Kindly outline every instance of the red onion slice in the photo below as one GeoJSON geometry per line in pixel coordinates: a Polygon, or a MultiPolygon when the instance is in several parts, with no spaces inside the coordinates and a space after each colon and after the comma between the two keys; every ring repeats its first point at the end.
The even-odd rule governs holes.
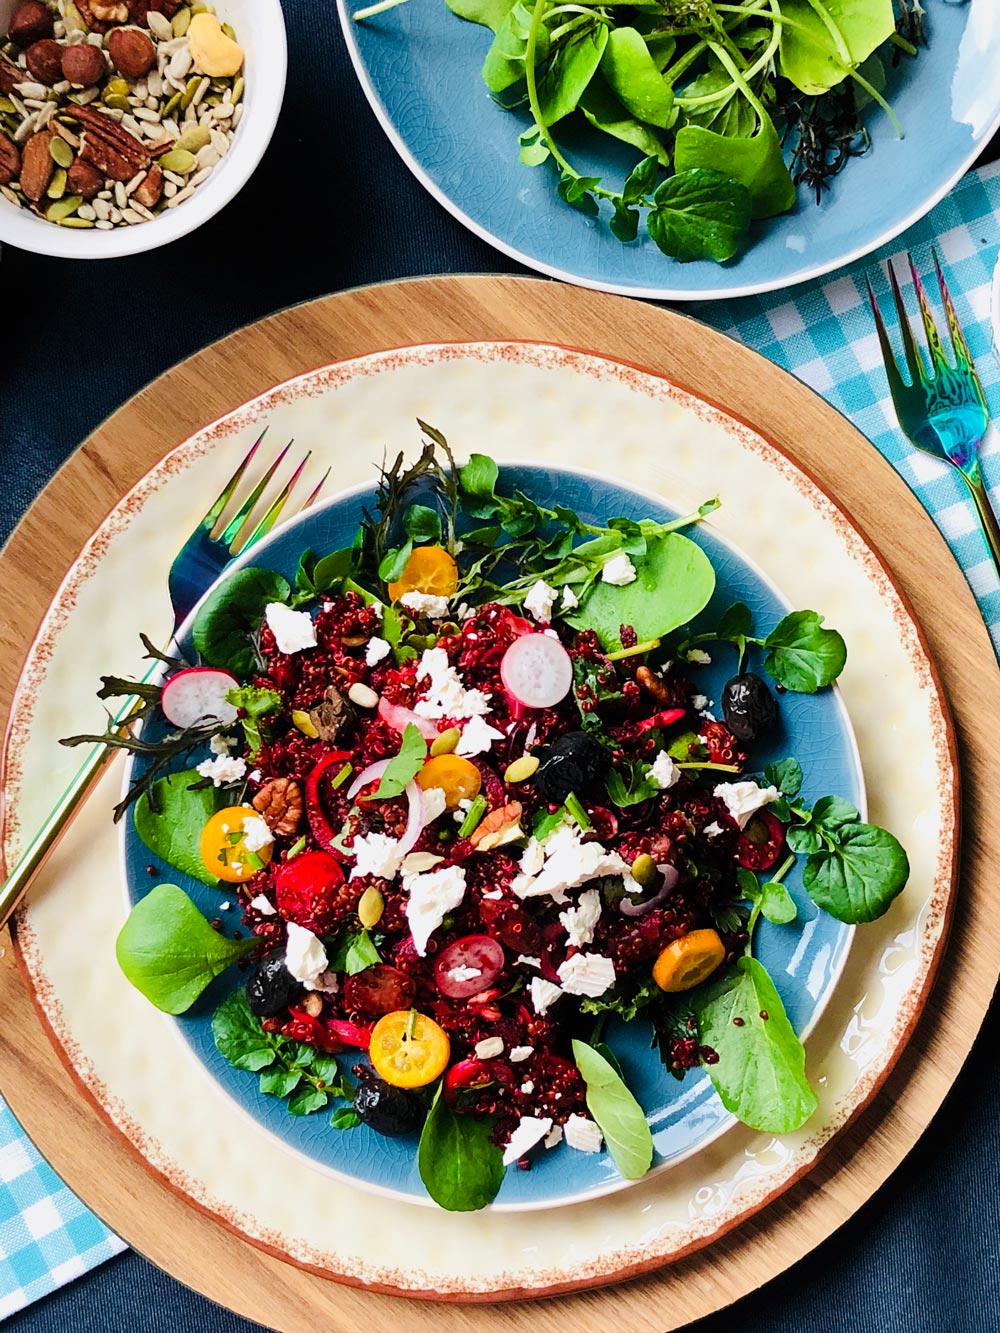
{"type": "Polygon", "coordinates": [[[401,705],[391,703],[383,697],[379,699],[377,711],[380,718],[390,727],[402,735],[407,725],[415,726],[423,738],[433,741],[439,733],[434,721],[420,716],[413,711],[401,705]]]}
{"type": "Polygon", "coordinates": [[[669,864],[661,864],[656,867],[664,875],[664,881],[661,887],[653,897],[639,903],[631,903],[627,897],[623,898],[619,906],[620,913],[633,917],[642,916],[657,907],[667,898],[678,882],[679,873],[675,867],[669,864]]]}
{"type": "Polygon", "coordinates": [[[402,837],[399,841],[397,850],[400,855],[405,856],[416,844],[425,826],[423,792],[416,782],[411,780],[404,789],[408,802],[408,821],[402,837]]]}
{"type": "Polygon", "coordinates": [[[381,778],[391,762],[390,757],[378,761],[367,767],[354,779],[347,791],[347,799],[352,799],[363,787],[376,780],[381,778]]]}

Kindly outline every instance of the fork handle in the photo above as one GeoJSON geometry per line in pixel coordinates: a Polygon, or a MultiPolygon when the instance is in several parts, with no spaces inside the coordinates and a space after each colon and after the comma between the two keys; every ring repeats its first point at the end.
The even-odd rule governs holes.
{"type": "Polygon", "coordinates": [[[977,510],[988,546],[996,568],[1000,575],[1000,523],[990,501],[981,473],[977,467],[973,474],[968,476],[963,470],[962,474],[969,488],[977,510]]]}

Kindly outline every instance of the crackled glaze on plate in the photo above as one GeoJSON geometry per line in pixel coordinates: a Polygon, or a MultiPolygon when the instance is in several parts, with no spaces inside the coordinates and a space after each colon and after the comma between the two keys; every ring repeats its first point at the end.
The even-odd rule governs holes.
{"type": "Polygon", "coordinates": [[[272,391],[186,441],[144,479],[102,525],[63,585],[26,666],[8,740],[6,854],[17,855],[20,828],[37,823],[75,761],[55,740],[101,720],[92,692],[100,673],[138,668],[137,631],[170,622],[163,578],[172,550],[163,535],[187,532],[265,419],[279,440],[294,435],[334,463],[339,487],[366,483],[383,452],[414,445],[414,417],[437,421],[460,448],[600,471],[687,511],[716,490],[723,500],[716,527],[776,580],[793,603],[821,607],[851,645],[842,692],[859,741],[873,820],[893,828],[906,844],[915,870],[909,886],[882,921],[858,931],[835,996],[807,1043],[808,1069],[820,1093],[820,1109],[803,1130],[777,1141],[739,1126],[688,1160],[625,1192],[551,1212],[457,1216],[421,1209],[418,1245],[404,1206],[337,1182],[287,1153],[237,1113],[157,1014],[126,983],[110,960],[125,910],[116,889],[116,837],[109,820],[118,778],[111,773],[50,862],[16,924],[24,973],[72,1074],[154,1170],[198,1206],[274,1253],[338,1278],[417,1296],[477,1299],[539,1294],[603,1283],[668,1262],[730,1229],[808,1170],[835,1134],[873,1095],[897,1057],[915,1020],[945,933],[956,847],[957,792],[948,721],[917,629],[881,565],[842,512],[786,456],[746,425],[658,377],[594,356],[547,346],[498,343],[418,347],[382,353],[311,372],[272,391]],[[66,930],[66,901],[74,905],[74,930],[66,930]]]}
{"type": "MultiPolygon", "coordinates": [[[[849,163],[818,205],[804,185],[790,214],[754,224],[746,251],[730,264],[678,263],[665,257],[647,236],[624,246],[609,233],[606,216],[595,222],[556,198],[557,175],[548,164],[531,169],[518,162],[518,136],[530,121],[524,112],[510,113],[492,102],[479,73],[493,36],[486,28],[457,19],[442,0],[405,4],[359,24],[349,16],[367,0],[337,0],[342,28],[361,85],[391,143],[423,186],[463,224],[504,253],[535,270],[588,287],[656,299],[719,299],[784,288],[843,266],[885,244],[925,215],[967,170],[1000,123],[1000,9],[995,0],[972,0],[971,5],[934,4],[929,12],[930,44],[915,61],[904,60],[889,72],[886,92],[906,135],[900,139],[883,111],[870,105],[863,114],[874,143],[870,153],[849,163]]],[[[556,137],[580,173],[620,184],[637,160],[637,153],[593,131],[568,131],[560,124],[556,137]]]]}

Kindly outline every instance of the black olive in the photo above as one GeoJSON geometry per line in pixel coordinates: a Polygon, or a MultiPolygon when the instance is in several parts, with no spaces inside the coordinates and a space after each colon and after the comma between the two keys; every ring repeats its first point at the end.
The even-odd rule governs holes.
{"type": "Polygon", "coordinates": [[[246,982],[246,993],[250,1009],[257,1017],[274,1017],[286,1010],[302,995],[304,989],[288,970],[281,955],[275,954],[260,961],[249,975],[246,982]]]}
{"type": "Polygon", "coordinates": [[[732,678],[724,686],[722,704],[726,725],[737,739],[744,742],[750,742],[771,731],[777,719],[777,705],[766,684],[762,678],[752,673],[743,673],[732,678]]]}
{"type": "Polygon", "coordinates": [[[573,731],[560,737],[545,749],[534,778],[538,791],[549,801],[562,804],[572,791],[579,794],[601,783],[610,769],[610,754],[600,742],[581,731],[573,731]]]}
{"type": "Polygon", "coordinates": [[[359,1082],[353,1105],[361,1121],[380,1134],[391,1137],[395,1137],[415,1132],[421,1127],[425,1114],[425,1109],[419,1098],[410,1091],[392,1086],[378,1078],[370,1077],[359,1082]]]}

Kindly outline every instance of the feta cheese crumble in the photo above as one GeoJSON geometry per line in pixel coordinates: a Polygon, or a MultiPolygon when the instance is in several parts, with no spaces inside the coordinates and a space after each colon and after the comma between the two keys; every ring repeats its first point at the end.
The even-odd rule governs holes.
{"type": "Polygon", "coordinates": [[[308,612],[293,610],[279,602],[267,603],[265,615],[267,624],[274,635],[278,650],[288,655],[316,646],[317,640],[315,627],[308,612]]]}
{"type": "Polygon", "coordinates": [[[594,997],[604,994],[615,982],[615,969],[612,959],[598,954],[579,953],[564,961],[557,970],[562,984],[562,988],[566,993],[594,997]]]}
{"type": "Polygon", "coordinates": [[[398,840],[382,833],[372,832],[355,838],[353,849],[355,865],[351,872],[351,879],[370,874],[388,880],[394,879],[399,870],[402,859],[398,840]]]}
{"type": "Polygon", "coordinates": [[[693,648],[686,653],[686,660],[690,663],[700,665],[710,665],[712,661],[710,654],[703,650],[697,648],[693,648]]]}
{"type": "Polygon", "coordinates": [[[503,1163],[506,1167],[515,1163],[549,1134],[553,1127],[552,1117],[540,1118],[526,1116],[522,1117],[512,1134],[503,1154],[503,1163]]]}
{"type": "Polygon", "coordinates": [[[566,901],[565,890],[581,885],[594,878],[605,875],[621,875],[628,867],[620,855],[608,851],[597,841],[583,843],[581,831],[575,824],[557,826],[540,845],[535,838],[530,839],[520,862],[521,873],[514,877],[511,887],[515,895],[521,899],[549,894],[557,903],[566,901]],[[544,863],[539,863],[540,853],[544,863]]]}
{"type": "Polygon", "coordinates": [[[285,958],[285,965],[293,977],[302,984],[314,990],[317,982],[328,966],[328,958],[321,940],[312,932],[290,921],[287,924],[287,936],[285,958]]]}
{"type": "Polygon", "coordinates": [[[693,710],[700,712],[707,708],[709,703],[708,697],[703,694],[695,694],[692,698],[691,702],[693,710]]]}
{"type": "Polygon", "coordinates": [[[667,790],[674,786],[681,776],[681,771],[670,755],[664,750],[660,750],[657,755],[651,767],[648,775],[651,782],[661,790],[667,790]]]}
{"type": "Polygon", "coordinates": [[[223,734],[219,733],[212,736],[209,742],[210,751],[215,756],[224,756],[229,755],[236,743],[235,738],[231,738],[223,734]]]}
{"type": "Polygon", "coordinates": [[[243,778],[247,770],[246,761],[240,757],[234,757],[224,754],[205,760],[198,764],[196,770],[201,776],[212,780],[214,786],[218,787],[226,783],[235,782],[243,778]]]}
{"type": "Polygon", "coordinates": [[[432,619],[442,619],[448,615],[448,601],[446,597],[412,591],[402,595],[400,602],[408,610],[418,615],[426,616],[432,619]]]}
{"type": "Polygon", "coordinates": [[[447,795],[441,787],[432,786],[422,790],[423,815],[425,823],[431,823],[443,813],[447,805],[447,795]]]}
{"type": "Polygon", "coordinates": [[[451,979],[457,983],[463,983],[481,976],[482,972],[480,969],[461,964],[449,970],[448,975],[451,979]]]}
{"type": "Polygon", "coordinates": [[[271,845],[274,841],[273,835],[265,820],[258,815],[252,815],[243,819],[242,823],[243,833],[242,849],[249,852],[257,852],[271,845]]]}
{"type": "MultiPolygon", "coordinates": [[[[523,965],[535,967],[540,969],[541,965],[541,959],[537,957],[525,955],[522,954],[517,956],[516,962],[523,965]]],[[[483,895],[484,898],[490,895],[483,895]]]]}
{"type": "Polygon", "coordinates": [[[605,582],[614,586],[626,586],[637,579],[636,569],[628,555],[624,552],[618,552],[605,562],[602,568],[601,579],[605,582]]]}
{"type": "Polygon", "coordinates": [[[414,711],[419,716],[434,720],[445,718],[463,720],[488,714],[490,695],[476,689],[466,690],[455,668],[450,662],[444,649],[436,647],[424,650],[415,676],[418,686],[427,678],[429,683],[423,690],[424,697],[415,703],[414,711]]]}
{"type": "Polygon", "coordinates": [[[567,931],[568,944],[578,948],[593,941],[595,928],[600,918],[602,909],[600,890],[595,888],[586,890],[580,896],[576,905],[560,913],[559,919],[567,931]]]}
{"type": "Polygon", "coordinates": [[[249,906],[255,909],[260,915],[267,916],[272,916],[276,915],[276,909],[263,894],[259,894],[250,900],[249,906]]]}
{"type": "Polygon", "coordinates": [[[603,1143],[603,1136],[597,1124],[587,1117],[575,1113],[569,1116],[565,1124],[565,1138],[567,1146],[578,1151],[590,1153],[596,1153],[600,1151],[603,1143]]]}
{"type": "Polygon", "coordinates": [[[544,1140],[544,1147],[548,1150],[553,1148],[559,1144],[563,1137],[563,1131],[562,1126],[558,1124],[554,1124],[551,1130],[544,1140]]]}
{"type": "Polygon", "coordinates": [[[466,757],[489,752],[494,741],[503,739],[503,733],[488,724],[483,717],[478,715],[472,717],[465,723],[455,749],[457,755],[466,757]]]}
{"type": "Polygon", "coordinates": [[[714,795],[723,800],[730,815],[742,831],[753,814],[766,805],[779,799],[781,793],[773,786],[762,788],[752,781],[738,781],[740,782],[718,784],[714,789],[714,795]]]}
{"type": "Polygon", "coordinates": [[[557,590],[540,578],[532,587],[523,602],[524,609],[539,623],[547,624],[551,621],[553,608],[558,597],[557,590]]]}
{"type": "Polygon", "coordinates": [[[366,647],[365,659],[368,666],[375,666],[391,653],[391,645],[383,639],[377,636],[370,639],[366,647]]]}
{"type": "Polygon", "coordinates": [[[563,993],[562,988],[555,984],[540,977],[533,977],[529,985],[529,995],[533,1006],[537,1014],[543,1016],[549,1008],[563,993]]]}
{"type": "Polygon", "coordinates": [[[522,1062],[530,1057],[534,1052],[534,1047],[529,1045],[523,1046],[516,1046],[511,1049],[509,1053],[509,1058],[511,1062],[517,1063],[522,1062]]]}
{"type": "Polygon", "coordinates": [[[722,835],[724,830],[717,820],[704,827],[703,831],[706,836],[712,838],[722,835]]]}
{"type": "Polygon", "coordinates": [[[534,1090],[534,1083],[530,1080],[526,1080],[520,1087],[520,1092],[524,1095],[530,1095],[534,1090]]]}
{"type": "Polygon", "coordinates": [[[477,1058],[484,1060],[496,1058],[503,1053],[504,1043],[500,1037],[490,1037],[479,1041],[474,1048],[474,1053],[477,1058]]]}
{"type": "Polygon", "coordinates": [[[465,870],[459,866],[450,866],[431,872],[403,877],[403,887],[408,896],[406,914],[416,951],[421,957],[425,956],[429,937],[442,923],[445,916],[459,905],[464,897],[466,886],[465,870]]]}
{"type": "Polygon", "coordinates": [[[579,601],[569,584],[566,584],[563,589],[560,605],[562,610],[566,611],[574,609],[579,606],[579,601]]]}

